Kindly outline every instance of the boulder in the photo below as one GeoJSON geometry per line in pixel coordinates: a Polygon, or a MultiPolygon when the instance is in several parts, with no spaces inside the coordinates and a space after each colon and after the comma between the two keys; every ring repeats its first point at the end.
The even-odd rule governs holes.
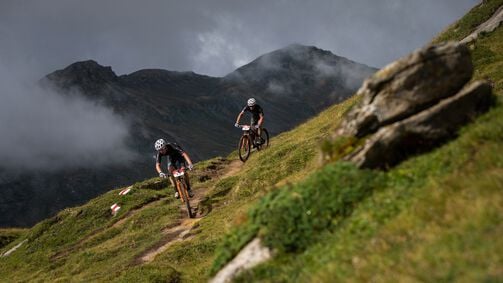
{"type": "Polygon", "coordinates": [[[255,266],[270,259],[272,256],[270,249],[264,246],[261,242],[260,238],[255,238],[246,245],[231,262],[230,262],[215,275],[215,277],[210,280],[210,283],[220,283],[231,282],[233,278],[243,271],[250,269],[255,266]]]}
{"type": "Polygon", "coordinates": [[[489,109],[492,99],[490,84],[481,80],[465,86],[474,73],[469,50],[464,44],[451,42],[439,45],[427,46],[387,66],[365,81],[357,93],[361,98],[359,104],[347,113],[335,134],[335,138],[350,137],[350,152],[342,158],[353,163],[362,168],[388,168],[400,162],[409,156],[427,151],[456,136],[458,129],[489,109]]]}
{"type": "Polygon", "coordinates": [[[367,168],[387,168],[396,164],[412,154],[417,154],[428,150],[455,136],[460,127],[471,121],[481,113],[487,111],[491,102],[491,87],[487,82],[477,81],[462,90],[454,96],[444,99],[434,106],[406,119],[381,128],[367,140],[362,147],[345,158],[360,167],[367,168]]]}
{"type": "Polygon", "coordinates": [[[473,71],[473,67],[468,49],[465,45],[452,42],[440,45],[431,46],[418,50],[407,56],[385,67],[366,80],[356,94],[362,96],[361,104],[348,114],[341,127],[339,134],[361,137],[375,132],[379,127],[393,123],[415,114],[435,104],[442,99],[456,94],[471,78],[473,71]]]}

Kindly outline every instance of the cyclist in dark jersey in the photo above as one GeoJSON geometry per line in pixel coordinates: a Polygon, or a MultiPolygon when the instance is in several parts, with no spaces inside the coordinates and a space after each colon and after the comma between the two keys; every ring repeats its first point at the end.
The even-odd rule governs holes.
{"type": "MultiPolygon", "coordinates": [[[[178,198],[180,197],[176,188],[175,183],[174,176],[173,178],[172,173],[175,169],[179,169],[183,167],[191,170],[193,169],[193,165],[191,160],[187,153],[178,145],[175,143],[167,143],[164,139],[160,139],[155,142],[155,146],[154,146],[157,151],[156,158],[156,169],[158,173],[160,178],[165,178],[169,177],[169,179],[174,188],[175,192],[175,197],[178,198]],[[161,168],[161,161],[164,156],[168,157],[167,158],[167,162],[168,174],[164,173],[161,168]]],[[[190,197],[193,197],[193,193],[190,185],[189,176],[186,171],[185,178],[188,192],[190,197]]]]}
{"type": "Polygon", "coordinates": [[[241,119],[245,112],[250,112],[252,116],[251,122],[251,126],[254,126],[257,130],[257,132],[259,140],[258,142],[263,143],[263,141],[261,137],[260,139],[261,133],[261,128],[264,121],[264,113],[262,108],[257,104],[256,105],[256,101],[254,98],[250,98],[247,102],[247,106],[244,107],[237,117],[235,125],[235,127],[239,127],[240,118],[241,119]]]}

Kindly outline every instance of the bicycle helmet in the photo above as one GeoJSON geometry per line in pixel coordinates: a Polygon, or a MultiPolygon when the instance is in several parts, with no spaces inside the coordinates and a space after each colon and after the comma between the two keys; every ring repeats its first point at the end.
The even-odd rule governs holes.
{"type": "Polygon", "coordinates": [[[256,100],[254,98],[250,98],[249,100],[248,98],[247,105],[250,106],[254,106],[256,104],[256,100]]]}
{"type": "Polygon", "coordinates": [[[164,139],[159,139],[156,141],[154,146],[157,151],[161,150],[162,148],[166,146],[167,143],[166,142],[164,139]]]}

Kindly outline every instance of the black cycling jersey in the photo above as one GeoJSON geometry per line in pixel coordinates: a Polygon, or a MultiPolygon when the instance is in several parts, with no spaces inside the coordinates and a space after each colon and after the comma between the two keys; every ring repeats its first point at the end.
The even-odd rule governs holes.
{"type": "Polygon", "coordinates": [[[250,112],[252,115],[253,124],[257,124],[259,119],[260,119],[260,114],[264,115],[263,109],[257,104],[256,103],[253,107],[247,106],[244,107],[242,111],[243,112],[250,112]]]}
{"type": "Polygon", "coordinates": [[[185,162],[185,160],[183,156],[184,151],[178,144],[174,143],[167,143],[165,153],[161,153],[160,151],[157,151],[156,157],[156,161],[157,163],[161,163],[163,155],[167,157],[168,167],[177,162],[185,162]]]}

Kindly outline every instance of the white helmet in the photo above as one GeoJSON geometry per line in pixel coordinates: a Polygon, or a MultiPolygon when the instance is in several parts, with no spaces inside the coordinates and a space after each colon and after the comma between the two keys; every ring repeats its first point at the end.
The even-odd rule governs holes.
{"type": "Polygon", "coordinates": [[[250,106],[254,106],[256,104],[256,100],[254,98],[250,98],[249,100],[248,98],[247,105],[250,106]]]}
{"type": "Polygon", "coordinates": [[[157,151],[161,150],[162,148],[166,146],[166,141],[163,139],[159,139],[155,142],[155,146],[154,146],[157,151]]]}

